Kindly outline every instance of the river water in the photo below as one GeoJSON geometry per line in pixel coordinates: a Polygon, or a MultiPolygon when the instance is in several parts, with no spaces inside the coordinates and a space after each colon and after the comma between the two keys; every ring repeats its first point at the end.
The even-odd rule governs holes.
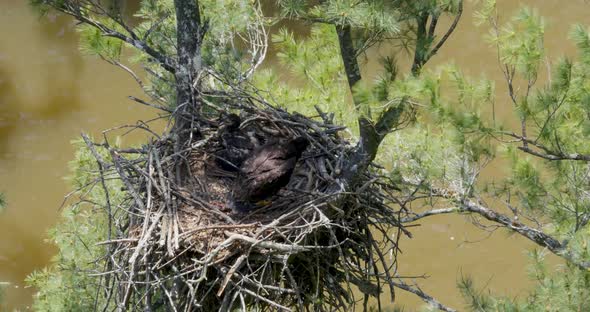
{"type": "MultiPolygon", "coordinates": [[[[44,268],[56,249],[45,241],[46,232],[58,219],[60,206],[69,189],[64,177],[68,175],[68,162],[74,158],[70,142],[84,132],[97,136],[106,128],[153,118],[156,112],[125,99],[128,95],[141,96],[141,90],[128,74],[94,57],[84,56],[78,51],[77,36],[71,19],[54,15],[41,19],[34,14],[23,0],[0,0],[0,191],[7,196],[8,206],[0,215],[0,283],[8,283],[4,299],[6,308],[26,310],[32,299],[33,289],[24,287],[23,279],[34,270],[44,268]]],[[[455,285],[461,274],[469,275],[498,294],[522,298],[532,285],[526,274],[527,257],[525,251],[535,247],[522,238],[498,231],[490,235],[474,227],[467,218],[459,216],[438,216],[423,221],[422,227],[413,229],[414,239],[403,241],[400,268],[404,275],[428,275],[427,280],[415,279],[425,291],[450,306],[463,310],[463,302],[455,285]]],[[[497,82],[496,112],[509,120],[511,108],[494,51],[482,38],[486,28],[475,28],[472,21],[473,3],[467,1],[463,17],[454,35],[427,66],[453,62],[473,77],[485,76],[497,82]]],[[[567,39],[571,23],[587,21],[590,4],[582,0],[509,1],[499,1],[500,13],[506,18],[522,5],[535,6],[546,19],[546,44],[549,58],[575,54],[574,45],[567,39]]],[[[417,309],[422,303],[412,295],[398,291],[398,302],[410,310],[417,309]]],[[[490,180],[502,174],[502,169],[491,167],[484,174],[490,180]]],[[[364,70],[365,77],[374,75],[375,62],[369,61],[364,70]]],[[[371,51],[368,56],[372,58],[384,51],[371,51]]]]}

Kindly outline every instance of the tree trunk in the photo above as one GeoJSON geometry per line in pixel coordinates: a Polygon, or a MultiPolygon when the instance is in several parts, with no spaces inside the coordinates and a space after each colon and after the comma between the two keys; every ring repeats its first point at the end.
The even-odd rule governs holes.
{"type": "Polygon", "coordinates": [[[199,8],[197,0],[174,0],[177,22],[177,43],[178,67],[175,74],[176,80],[176,90],[177,94],[176,103],[177,107],[176,126],[177,129],[186,129],[187,125],[191,121],[182,113],[189,112],[198,112],[198,101],[195,99],[192,86],[193,80],[201,69],[201,57],[200,48],[202,33],[199,8]]]}
{"type": "Polygon", "coordinates": [[[176,83],[176,103],[174,132],[177,140],[176,145],[176,153],[179,158],[176,162],[177,183],[183,186],[187,173],[186,167],[181,158],[180,152],[190,138],[190,130],[193,126],[193,122],[200,112],[200,104],[193,86],[194,80],[201,69],[202,65],[200,46],[204,32],[201,24],[198,0],[174,0],[177,22],[177,45],[178,65],[175,73],[176,83]]]}

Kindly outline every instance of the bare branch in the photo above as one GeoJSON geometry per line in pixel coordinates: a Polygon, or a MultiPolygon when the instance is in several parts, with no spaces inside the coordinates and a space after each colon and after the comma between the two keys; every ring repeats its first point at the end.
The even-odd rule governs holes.
{"type": "Polygon", "coordinates": [[[454,20],[452,24],[449,28],[445,34],[441,39],[430,52],[426,60],[427,61],[438,52],[438,51],[444,44],[448,39],[454,31],[459,22],[462,15],[463,9],[463,1],[460,1],[458,10],[454,20]]]}
{"type": "Polygon", "coordinates": [[[437,215],[453,213],[460,212],[459,208],[454,207],[452,208],[447,208],[435,209],[420,213],[411,216],[405,217],[400,219],[400,222],[404,223],[408,223],[413,222],[426,217],[437,215]]]}

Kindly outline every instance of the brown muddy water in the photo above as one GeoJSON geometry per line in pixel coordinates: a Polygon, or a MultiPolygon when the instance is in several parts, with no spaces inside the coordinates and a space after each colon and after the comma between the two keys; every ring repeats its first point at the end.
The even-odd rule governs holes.
{"type": "MultiPolygon", "coordinates": [[[[52,15],[41,20],[30,10],[25,0],[0,0],[0,191],[7,196],[8,206],[0,215],[0,283],[8,283],[4,303],[10,312],[14,309],[27,310],[35,290],[25,287],[23,280],[28,274],[47,265],[55,250],[45,239],[47,230],[58,221],[60,203],[69,189],[64,177],[69,174],[68,163],[74,156],[70,141],[78,137],[82,131],[98,136],[105,129],[155,117],[156,112],[126,100],[127,95],[141,96],[141,92],[132,78],[125,73],[95,58],[81,55],[77,47],[77,37],[71,19],[52,15]]],[[[463,302],[455,285],[461,274],[470,275],[494,292],[511,297],[523,298],[533,284],[527,278],[527,251],[535,246],[522,238],[498,231],[490,235],[474,227],[467,218],[459,216],[440,216],[424,220],[421,227],[413,229],[414,239],[403,241],[400,267],[402,275],[429,276],[426,280],[416,279],[423,289],[447,305],[463,311],[463,302]]],[[[496,110],[503,118],[510,119],[511,108],[494,51],[481,37],[488,29],[473,27],[473,2],[467,2],[463,17],[455,33],[428,66],[432,68],[438,64],[453,62],[473,77],[485,76],[497,82],[496,110]]],[[[522,5],[537,7],[546,20],[546,43],[549,59],[565,55],[575,56],[574,45],[567,39],[571,23],[588,23],[589,3],[583,0],[505,1],[499,1],[500,14],[506,18],[522,5]]],[[[406,310],[416,310],[423,304],[412,295],[398,291],[398,304],[406,306],[406,310]]],[[[364,72],[369,78],[376,68],[374,58],[384,51],[371,51],[364,72]]],[[[492,164],[485,172],[485,179],[500,177],[504,172],[500,166],[492,164]]]]}

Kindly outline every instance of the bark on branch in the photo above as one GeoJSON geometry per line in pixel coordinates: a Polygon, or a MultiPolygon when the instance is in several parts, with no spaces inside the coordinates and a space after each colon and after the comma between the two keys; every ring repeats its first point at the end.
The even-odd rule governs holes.
{"type": "Polygon", "coordinates": [[[567,242],[561,242],[555,238],[539,230],[532,228],[509,217],[477,203],[471,200],[465,199],[457,203],[462,211],[479,214],[488,220],[501,225],[516,232],[517,233],[538,245],[546,248],[556,255],[562,258],[584,270],[590,269],[590,262],[579,261],[573,252],[567,249],[567,242]]]}
{"type": "MultiPolygon", "coordinates": [[[[347,169],[343,173],[341,179],[341,187],[345,188],[355,183],[359,174],[362,174],[376,157],[379,147],[385,136],[399,125],[401,116],[407,108],[407,99],[402,99],[399,105],[387,108],[375,121],[361,111],[360,102],[353,97],[353,101],[359,115],[358,120],[360,139],[353,154],[349,156],[347,169]]],[[[413,75],[418,75],[421,69],[431,57],[437,53],[454,31],[461,17],[463,9],[463,4],[460,0],[458,11],[453,22],[445,34],[432,50],[428,49],[433,39],[438,20],[438,15],[434,14],[428,26],[428,19],[431,13],[423,12],[417,18],[417,28],[416,48],[412,70],[413,75]]],[[[356,58],[357,52],[353,44],[351,29],[350,25],[336,25],[341,55],[351,93],[357,82],[361,80],[361,76],[358,62],[356,58]]]]}
{"type": "Polygon", "coordinates": [[[518,147],[517,148],[524,152],[540,158],[552,161],[567,160],[586,161],[590,161],[590,155],[583,154],[577,153],[569,153],[562,151],[556,151],[551,149],[540,143],[539,143],[537,139],[533,140],[517,134],[512,132],[502,132],[502,134],[507,135],[514,138],[523,143],[523,145],[518,147]],[[531,148],[532,145],[535,149],[531,148]]]}
{"type": "Polygon", "coordinates": [[[416,20],[417,24],[417,31],[416,46],[412,68],[412,75],[418,75],[422,67],[435,55],[448,39],[454,31],[460,20],[463,10],[463,1],[459,1],[456,15],[451,25],[440,40],[430,49],[430,47],[435,38],[435,30],[438,23],[439,15],[438,13],[430,14],[426,12],[418,16],[416,20]],[[430,23],[428,26],[428,20],[430,16],[430,23]]]}
{"type": "Polygon", "coordinates": [[[548,160],[552,161],[563,160],[573,160],[590,161],[590,155],[586,155],[577,153],[544,153],[536,151],[527,146],[521,146],[517,148],[526,153],[548,160]]]}
{"type": "MultiPolygon", "coordinates": [[[[341,178],[342,188],[347,189],[349,185],[354,184],[359,174],[365,170],[373,159],[375,158],[380,141],[377,135],[373,124],[371,120],[360,112],[360,103],[354,99],[353,93],[353,101],[356,109],[359,114],[358,122],[360,135],[360,140],[354,152],[350,157],[348,161],[352,166],[346,166],[341,178]]],[[[353,43],[350,25],[337,25],[336,29],[339,41],[339,45],[342,59],[350,91],[353,92],[353,89],[357,82],[361,80],[361,76],[359,66],[356,55],[357,55],[353,43]]]]}
{"type": "MultiPolygon", "coordinates": [[[[486,207],[471,199],[455,199],[450,194],[454,193],[440,189],[438,190],[434,189],[433,194],[452,200],[457,207],[434,209],[411,216],[406,217],[400,220],[403,223],[413,222],[427,217],[444,214],[455,213],[473,213],[479,215],[492,222],[500,226],[511,230],[528,239],[539,246],[547,249],[556,255],[584,270],[590,269],[590,261],[580,261],[578,256],[568,248],[568,241],[561,242],[557,239],[542,231],[528,226],[515,219],[486,207]]],[[[586,218],[582,220],[586,222],[590,219],[586,218]]]]}
{"type": "MultiPolygon", "coordinates": [[[[359,66],[356,57],[357,53],[355,47],[354,49],[350,25],[337,25],[336,28],[338,36],[341,55],[345,70],[349,86],[351,90],[357,82],[361,80],[361,76],[359,66]]],[[[355,103],[355,106],[359,103],[355,103]]]]}

